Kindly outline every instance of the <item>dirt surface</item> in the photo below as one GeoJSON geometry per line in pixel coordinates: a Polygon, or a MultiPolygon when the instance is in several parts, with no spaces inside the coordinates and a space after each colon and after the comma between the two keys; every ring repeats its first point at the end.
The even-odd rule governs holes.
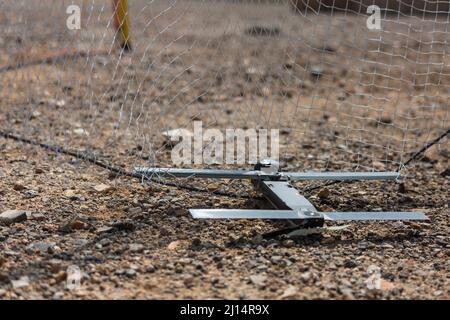
{"type": "Polygon", "coordinates": [[[449,218],[449,141],[444,139],[402,172],[406,178],[401,182],[363,182],[334,184],[307,191],[314,183],[296,184],[321,211],[423,211],[430,218],[430,222],[349,223],[347,230],[291,239],[282,236],[264,240],[260,235],[281,226],[270,221],[200,221],[190,218],[187,208],[253,208],[261,204],[249,182],[178,180],[179,188],[117,175],[82,160],[86,155],[130,171],[136,165],[170,166],[170,148],[164,145],[163,129],[191,126],[193,120],[201,120],[206,128],[280,128],[280,160],[284,170],[397,170],[419,148],[447,130],[450,75],[447,23],[435,17],[425,21],[416,17],[387,18],[382,32],[369,33],[365,26],[366,16],[348,15],[296,16],[287,5],[258,5],[186,1],[178,3],[133,1],[133,53],[123,54],[113,44],[114,33],[108,26],[110,7],[84,6],[82,31],[66,31],[64,0],[52,7],[49,1],[36,2],[25,9],[8,0],[1,6],[15,13],[7,17],[0,11],[0,59],[0,129],[38,141],[80,152],[77,158],[0,137],[0,213],[9,210],[26,210],[27,220],[0,224],[0,299],[52,298],[151,298],[302,299],[329,298],[450,299],[449,218]],[[66,286],[71,265],[82,270],[81,288],[71,290],[66,286]],[[194,186],[205,190],[197,193],[181,187],[194,186]],[[32,24],[30,18],[42,18],[42,23],[32,24]],[[217,190],[230,196],[214,195],[217,190]]]}

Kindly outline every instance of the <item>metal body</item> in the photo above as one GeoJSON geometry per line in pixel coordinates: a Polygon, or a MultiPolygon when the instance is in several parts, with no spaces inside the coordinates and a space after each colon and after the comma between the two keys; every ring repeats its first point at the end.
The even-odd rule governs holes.
{"type": "Polygon", "coordinates": [[[313,227],[322,226],[326,220],[335,221],[416,220],[428,220],[424,213],[418,212],[319,212],[310,201],[300,194],[298,190],[291,185],[289,181],[310,180],[333,180],[338,181],[361,180],[394,180],[399,178],[399,173],[395,172],[282,172],[278,171],[278,163],[269,161],[262,161],[252,170],[185,169],[169,168],[135,168],[135,173],[145,176],[157,176],[181,178],[193,177],[197,178],[226,179],[251,179],[256,189],[262,193],[275,209],[271,210],[221,209],[189,209],[193,218],[206,219],[279,219],[298,221],[304,226],[313,227]]]}

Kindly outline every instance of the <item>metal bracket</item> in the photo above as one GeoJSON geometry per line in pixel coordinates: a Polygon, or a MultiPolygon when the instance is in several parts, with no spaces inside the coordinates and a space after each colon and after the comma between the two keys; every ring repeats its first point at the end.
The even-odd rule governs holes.
{"type": "Polygon", "coordinates": [[[252,181],[256,189],[261,192],[264,196],[276,209],[270,210],[212,209],[189,209],[192,217],[202,219],[280,219],[302,221],[303,225],[310,226],[322,226],[325,220],[339,221],[400,220],[429,220],[423,212],[319,212],[310,201],[300,194],[298,190],[291,185],[289,181],[310,180],[333,180],[337,181],[360,180],[394,180],[399,178],[399,172],[308,172],[304,173],[296,172],[280,172],[276,161],[265,160],[255,166],[254,170],[226,170],[204,169],[149,168],[135,167],[135,173],[145,176],[155,175],[159,176],[181,178],[193,177],[197,178],[228,179],[248,179],[252,181]]]}

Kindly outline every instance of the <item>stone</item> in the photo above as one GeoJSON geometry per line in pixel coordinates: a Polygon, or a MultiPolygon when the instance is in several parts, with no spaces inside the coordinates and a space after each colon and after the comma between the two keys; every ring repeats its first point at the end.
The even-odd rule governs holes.
{"type": "Polygon", "coordinates": [[[112,232],[116,229],[115,228],[107,226],[103,226],[105,227],[101,227],[96,230],[96,233],[99,234],[104,234],[112,232]]]}
{"type": "Polygon", "coordinates": [[[29,284],[29,278],[27,276],[23,276],[17,280],[11,280],[11,284],[14,289],[18,289],[20,288],[27,287],[29,284]]]}
{"type": "Polygon", "coordinates": [[[129,250],[132,252],[137,252],[135,253],[141,252],[145,249],[144,245],[136,243],[133,244],[130,244],[129,246],[129,250]]]}
{"type": "Polygon", "coordinates": [[[327,199],[329,197],[330,193],[331,192],[327,189],[322,189],[322,190],[318,192],[317,196],[321,199],[327,199]]]}
{"type": "Polygon", "coordinates": [[[80,136],[89,136],[89,134],[85,129],[81,128],[77,128],[73,130],[73,133],[80,136]]]}
{"type": "Polygon", "coordinates": [[[19,183],[15,183],[13,187],[13,190],[18,191],[22,191],[26,189],[26,187],[19,183]]]}
{"type": "Polygon", "coordinates": [[[40,252],[44,253],[46,252],[51,253],[56,245],[54,242],[35,242],[26,247],[28,253],[33,254],[31,253],[40,252]]]}
{"type": "Polygon", "coordinates": [[[285,289],[283,293],[279,298],[280,299],[295,299],[298,293],[298,289],[296,286],[290,285],[285,289]]]}
{"type": "Polygon", "coordinates": [[[132,231],[135,229],[135,225],[133,221],[129,220],[121,220],[123,221],[119,221],[112,224],[112,227],[116,228],[117,230],[124,231],[132,231]]]}
{"type": "Polygon", "coordinates": [[[61,226],[59,230],[62,232],[71,232],[77,230],[86,230],[90,228],[90,227],[89,223],[86,222],[79,218],[75,218],[61,226]]]}
{"type": "Polygon", "coordinates": [[[339,291],[341,292],[345,299],[350,300],[354,300],[355,298],[353,294],[353,293],[352,289],[349,288],[344,286],[340,286],[342,287],[339,287],[339,291]]]}
{"type": "Polygon", "coordinates": [[[309,272],[305,272],[301,274],[300,277],[301,280],[306,283],[307,282],[311,279],[311,273],[309,272]]]}
{"type": "Polygon", "coordinates": [[[30,199],[37,197],[39,194],[39,192],[35,190],[28,190],[23,193],[23,194],[25,198],[30,199]]]}
{"type": "Polygon", "coordinates": [[[1,222],[8,225],[13,223],[20,222],[27,220],[27,212],[22,210],[8,210],[0,214],[0,222],[1,222]]]}
{"type": "Polygon", "coordinates": [[[45,219],[45,214],[44,214],[40,212],[27,212],[27,217],[32,220],[41,221],[45,219]]]}
{"type": "Polygon", "coordinates": [[[127,269],[125,272],[125,274],[126,276],[132,278],[130,277],[135,277],[137,274],[136,270],[132,269],[127,269]]]}
{"type": "Polygon", "coordinates": [[[350,260],[346,260],[344,263],[344,267],[347,268],[353,268],[357,267],[357,263],[356,263],[352,260],[348,259],[350,260]]]}
{"type": "Polygon", "coordinates": [[[95,186],[94,185],[94,190],[100,193],[106,193],[112,190],[112,187],[108,185],[104,184],[99,184],[95,186]]]}
{"type": "Polygon", "coordinates": [[[260,287],[265,286],[265,283],[267,279],[267,277],[263,275],[251,275],[249,278],[252,283],[260,287]]]}
{"type": "Polygon", "coordinates": [[[386,168],[385,164],[379,161],[373,161],[372,165],[375,170],[380,171],[385,171],[386,169],[386,168]]]}
{"type": "Polygon", "coordinates": [[[177,241],[179,240],[175,241],[174,241],[169,244],[167,248],[169,250],[175,250],[180,246],[181,242],[182,241],[177,241]]]}

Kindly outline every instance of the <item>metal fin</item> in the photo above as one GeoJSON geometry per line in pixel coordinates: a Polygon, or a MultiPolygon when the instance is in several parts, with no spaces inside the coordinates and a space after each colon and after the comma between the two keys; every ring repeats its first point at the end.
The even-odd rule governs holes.
{"type": "Polygon", "coordinates": [[[325,218],[325,220],[338,221],[359,221],[367,221],[371,220],[375,221],[390,220],[429,220],[425,214],[421,212],[321,212],[325,218]]]}
{"type": "Polygon", "coordinates": [[[298,219],[299,215],[297,211],[289,210],[261,210],[229,209],[188,209],[193,218],[200,219],[298,219]]]}
{"type": "MultiPolygon", "coordinates": [[[[189,209],[192,216],[197,219],[271,219],[275,220],[282,219],[289,219],[294,220],[301,219],[318,218],[311,216],[306,216],[302,211],[288,210],[269,210],[223,209],[189,209]]],[[[336,221],[378,221],[401,220],[429,220],[424,213],[418,212],[316,212],[317,215],[323,216],[325,220],[336,221]]]]}
{"type": "Polygon", "coordinates": [[[289,177],[289,179],[293,181],[308,180],[333,180],[338,181],[361,180],[394,180],[400,177],[400,174],[397,172],[303,172],[281,172],[282,175],[289,177]]]}

